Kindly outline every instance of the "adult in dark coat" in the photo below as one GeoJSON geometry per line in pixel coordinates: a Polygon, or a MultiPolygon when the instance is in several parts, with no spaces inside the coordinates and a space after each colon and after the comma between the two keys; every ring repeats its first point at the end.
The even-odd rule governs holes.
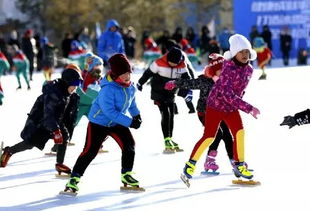
{"type": "Polygon", "coordinates": [[[32,77],[34,68],[34,64],[35,48],[35,40],[33,37],[33,32],[31,29],[27,29],[25,33],[21,43],[21,48],[23,52],[26,56],[29,61],[29,72],[30,80],[32,80],[32,77]]]}
{"type": "Polygon", "coordinates": [[[24,128],[21,133],[22,141],[10,147],[5,147],[3,154],[1,157],[1,167],[5,167],[8,161],[13,154],[36,147],[41,150],[42,150],[49,139],[53,138],[55,143],[58,144],[56,163],[56,170],[60,172],[60,169],[66,169],[71,171],[67,166],[63,165],[67,142],[73,131],[73,126],[76,119],[78,108],[79,96],[74,92],[81,82],[82,78],[80,74],[80,69],[75,65],[70,64],[64,70],[61,78],[49,82],[44,85],[42,91],[43,92],[36,100],[29,114],[24,128]]]}
{"type": "Polygon", "coordinates": [[[290,34],[289,29],[288,27],[284,27],[280,34],[280,46],[282,54],[283,62],[284,65],[287,66],[289,65],[289,53],[291,49],[292,40],[292,36],[290,34]]]}

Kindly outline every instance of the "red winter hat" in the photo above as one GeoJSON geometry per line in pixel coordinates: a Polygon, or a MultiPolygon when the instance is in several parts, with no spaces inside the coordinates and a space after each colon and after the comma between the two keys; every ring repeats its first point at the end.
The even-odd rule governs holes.
{"type": "Polygon", "coordinates": [[[222,67],[224,61],[224,57],[222,55],[215,53],[213,53],[209,55],[210,60],[208,65],[206,66],[204,72],[205,70],[205,75],[212,78],[212,77],[217,73],[215,72],[223,68],[222,67]]]}
{"type": "Polygon", "coordinates": [[[116,54],[112,56],[108,61],[110,65],[111,70],[110,75],[111,76],[113,80],[117,79],[119,76],[125,73],[129,72],[131,73],[132,71],[131,66],[129,62],[129,61],[124,54],[116,54]]]}

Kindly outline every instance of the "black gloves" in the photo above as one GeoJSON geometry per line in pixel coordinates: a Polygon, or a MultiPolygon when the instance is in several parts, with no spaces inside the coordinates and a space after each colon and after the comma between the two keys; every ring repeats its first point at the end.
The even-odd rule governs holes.
{"type": "Polygon", "coordinates": [[[142,91],[143,88],[141,84],[139,83],[137,83],[136,86],[139,91],[142,91]]]}
{"type": "Polygon", "coordinates": [[[133,118],[131,123],[130,128],[138,129],[140,126],[142,122],[142,120],[140,114],[134,117],[133,118]]]}
{"type": "Polygon", "coordinates": [[[289,130],[290,129],[296,125],[297,123],[294,117],[292,116],[285,116],[283,121],[280,125],[280,126],[287,125],[289,126],[289,130]]]}
{"type": "Polygon", "coordinates": [[[289,126],[289,129],[295,126],[295,125],[299,125],[308,124],[309,122],[310,115],[310,111],[308,108],[307,110],[297,113],[293,116],[286,116],[285,115],[284,120],[280,125],[280,126],[287,125],[289,126]]]}

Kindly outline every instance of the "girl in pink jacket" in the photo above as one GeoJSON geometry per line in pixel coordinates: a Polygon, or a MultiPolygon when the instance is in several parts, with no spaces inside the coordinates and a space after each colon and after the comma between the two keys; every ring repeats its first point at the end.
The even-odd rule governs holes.
{"type": "Polygon", "coordinates": [[[256,53],[252,48],[250,42],[243,36],[239,34],[235,34],[229,38],[230,47],[230,51],[225,52],[224,55],[225,60],[223,65],[222,72],[218,80],[212,88],[207,101],[205,121],[205,128],[203,136],[196,144],[193,149],[189,159],[184,168],[182,178],[189,186],[188,179],[192,178],[195,168],[195,164],[203,153],[213,142],[218,128],[221,121],[225,122],[229,128],[234,139],[233,148],[234,154],[233,169],[236,176],[250,179],[254,176],[247,168],[244,161],[244,131],[241,117],[239,113],[239,110],[249,113],[256,118],[259,113],[259,110],[250,104],[242,100],[243,94],[253,73],[253,69],[248,61],[256,59],[256,53]]]}

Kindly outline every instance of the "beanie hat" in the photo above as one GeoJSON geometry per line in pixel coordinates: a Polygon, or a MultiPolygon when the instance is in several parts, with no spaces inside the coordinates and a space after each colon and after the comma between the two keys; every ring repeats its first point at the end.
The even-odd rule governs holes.
{"type": "Polygon", "coordinates": [[[222,55],[215,53],[213,53],[209,55],[210,60],[209,63],[205,68],[204,73],[205,71],[205,76],[212,78],[215,74],[216,76],[216,71],[223,69],[222,68],[223,63],[225,59],[224,58],[222,55]]]}
{"type": "Polygon", "coordinates": [[[173,47],[169,50],[169,51],[167,55],[167,61],[170,62],[175,63],[173,64],[178,64],[184,59],[182,53],[182,52],[179,48],[173,47]]]}
{"type": "Polygon", "coordinates": [[[265,46],[266,44],[263,38],[261,37],[255,37],[253,41],[253,47],[256,48],[260,48],[265,46]]]}
{"type": "Polygon", "coordinates": [[[102,68],[103,70],[103,60],[99,57],[91,53],[87,53],[86,56],[86,63],[85,70],[89,71],[88,72],[92,71],[94,67],[100,65],[98,66],[102,66],[101,70],[102,68]]]}
{"type": "Polygon", "coordinates": [[[232,59],[237,53],[245,49],[249,50],[250,52],[250,56],[249,60],[253,61],[254,60],[255,60],[257,56],[256,52],[252,49],[251,44],[248,40],[247,38],[242,35],[238,34],[234,34],[229,38],[230,50],[225,52],[224,54],[224,58],[228,60],[228,59],[232,59]]]}
{"type": "Polygon", "coordinates": [[[132,72],[130,63],[129,62],[129,61],[124,54],[114,54],[108,61],[111,69],[110,74],[110,75],[113,80],[117,79],[119,76],[128,72],[132,72]]]}
{"type": "Polygon", "coordinates": [[[77,65],[73,64],[68,64],[65,68],[63,72],[62,71],[61,79],[65,82],[67,86],[79,86],[82,82],[83,80],[81,75],[81,71],[79,67],[77,65]]]}

